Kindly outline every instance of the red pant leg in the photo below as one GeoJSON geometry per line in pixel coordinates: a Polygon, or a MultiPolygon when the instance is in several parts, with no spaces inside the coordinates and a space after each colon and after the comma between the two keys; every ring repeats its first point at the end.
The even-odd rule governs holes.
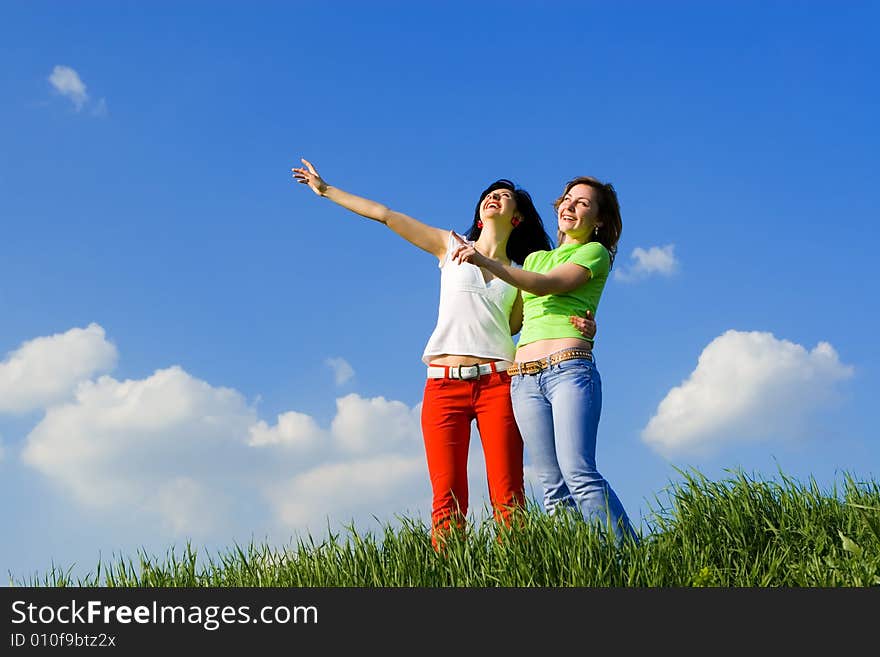
{"type": "Polygon", "coordinates": [[[475,390],[475,406],[477,422],[485,458],[490,498],[496,520],[509,525],[512,512],[524,505],[525,499],[523,472],[523,442],[514,417],[510,395],[510,376],[502,372],[480,378],[475,390]]]}
{"type": "Polygon", "coordinates": [[[432,505],[432,542],[436,549],[438,536],[448,529],[451,524],[462,528],[468,508],[468,489],[467,464],[470,435],[470,425],[474,416],[472,405],[471,382],[447,379],[427,379],[421,413],[421,424],[433,496],[432,505]]]}

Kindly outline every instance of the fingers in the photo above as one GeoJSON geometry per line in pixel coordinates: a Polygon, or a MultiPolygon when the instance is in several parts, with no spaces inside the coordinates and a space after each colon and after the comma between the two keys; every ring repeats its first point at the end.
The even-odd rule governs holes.
{"type": "Polygon", "coordinates": [[[589,340],[592,340],[595,336],[597,327],[591,310],[586,310],[584,316],[569,316],[569,321],[583,336],[589,340]]]}
{"type": "Polygon", "coordinates": [[[295,167],[291,169],[294,177],[301,182],[307,181],[311,176],[320,177],[317,173],[313,165],[309,161],[302,157],[301,160],[306,167],[295,167]]]}
{"type": "Polygon", "coordinates": [[[462,245],[454,249],[451,255],[451,260],[456,263],[461,264],[465,262],[469,262],[475,253],[475,251],[472,246],[464,242],[462,245]]]}
{"type": "Polygon", "coordinates": [[[466,251],[472,246],[454,231],[452,231],[452,235],[459,244],[453,251],[451,256],[451,260],[456,263],[460,264],[467,261],[466,251]]]}
{"type": "Polygon", "coordinates": [[[594,334],[590,329],[590,322],[584,318],[579,316],[569,316],[569,321],[579,333],[589,340],[591,340],[594,334]]]}
{"type": "Polygon", "coordinates": [[[318,177],[313,171],[308,171],[304,168],[297,168],[295,167],[291,169],[293,178],[299,183],[311,186],[314,182],[314,179],[318,177]]]}

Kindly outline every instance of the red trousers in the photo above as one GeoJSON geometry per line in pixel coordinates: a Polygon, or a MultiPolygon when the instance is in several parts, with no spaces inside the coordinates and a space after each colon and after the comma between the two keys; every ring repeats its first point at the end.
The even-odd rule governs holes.
{"type": "Polygon", "coordinates": [[[524,505],[523,458],[523,442],[514,417],[510,396],[510,376],[505,372],[488,374],[472,380],[447,379],[427,379],[421,414],[421,424],[433,494],[432,509],[432,544],[437,547],[439,537],[452,525],[462,528],[468,509],[468,487],[467,467],[471,421],[476,419],[485,459],[490,501],[496,521],[509,524],[511,513],[524,505]]]}

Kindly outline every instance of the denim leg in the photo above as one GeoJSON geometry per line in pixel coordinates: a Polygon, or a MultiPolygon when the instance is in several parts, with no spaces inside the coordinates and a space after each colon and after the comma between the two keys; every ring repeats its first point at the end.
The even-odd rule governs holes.
{"type": "Polygon", "coordinates": [[[552,422],[554,429],[556,457],[566,485],[585,519],[589,522],[597,522],[606,529],[609,522],[618,540],[625,536],[635,539],[636,535],[620,500],[610,485],[599,472],[596,466],[596,446],[602,399],[600,375],[593,362],[585,359],[575,359],[558,364],[541,373],[547,397],[552,405],[552,422]]]}
{"type": "Polygon", "coordinates": [[[537,375],[518,375],[511,378],[510,392],[514,415],[523,439],[526,451],[543,487],[543,504],[546,511],[551,514],[559,506],[574,506],[574,501],[565,481],[557,459],[554,435],[553,412],[549,401],[544,394],[537,375]]]}

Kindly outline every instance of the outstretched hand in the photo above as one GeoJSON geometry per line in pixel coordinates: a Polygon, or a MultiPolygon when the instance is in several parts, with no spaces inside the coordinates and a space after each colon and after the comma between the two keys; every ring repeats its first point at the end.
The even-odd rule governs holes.
{"type": "Polygon", "coordinates": [[[482,266],[488,259],[482,254],[477,251],[473,243],[467,242],[463,238],[453,231],[452,234],[454,238],[459,244],[453,251],[451,256],[451,260],[459,264],[466,262],[473,264],[477,266],[482,266]]]}
{"type": "Polygon", "coordinates": [[[312,164],[303,158],[300,159],[305,166],[300,168],[292,168],[292,177],[302,184],[307,184],[318,196],[323,196],[328,186],[324,180],[319,175],[312,164]]]}
{"type": "Polygon", "coordinates": [[[597,327],[592,311],[587,310],[584,317],[571,315],[569,318],[570,323],[586,338],[592,341],[595,336],[597,327]]]}

